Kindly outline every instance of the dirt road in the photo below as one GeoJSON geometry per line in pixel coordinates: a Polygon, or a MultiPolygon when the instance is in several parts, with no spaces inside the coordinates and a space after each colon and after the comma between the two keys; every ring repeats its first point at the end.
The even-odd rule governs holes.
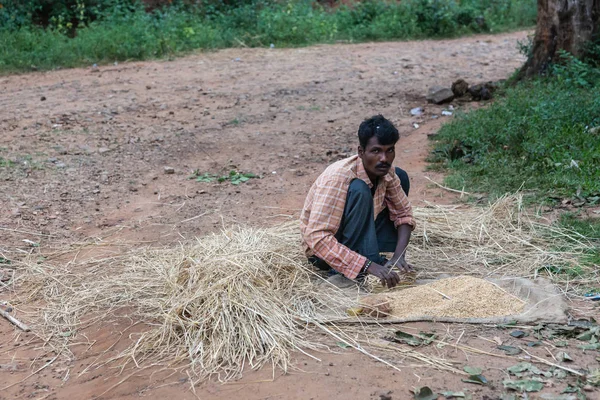
{"type": "MultiPolygon", "coordinates": [[[[379,112],[393,121],[402,133],[396,164],[407,170],[412,180],[411,201],[418,206],[424,201],[440,203],[452,201],[455,197],[427,182],[425,175],[441,182],[442,176],[425,170],[429,135],[450,117],[440,116],[444,107],[425,104],[427,88],[434,85],[449,85],[459,77],[473,83],[507,78],[524,60],[517,50],[517,41],[525,39],[526,31],[493,36],[475,36],[455,40],[326,45],[294,49],[234,49],[194,55],[172,61],[136,62],[90,68],[0,77],[0,256],[8,259],[32,250],[31,242],[52,247],[88,238],[109,236],[131,241],[171,243],[215,230],[222,224],[236,223],[269,224],[298,216],[310,184],[330,162],[354,153],[357,147],[356,130],[361,120],[379,112]],[[227,175],[233,170],[262,176],[239,185],[191,180],[192,171],[218,177],[227,175]],[[425,115],[413,118],[410,108],[425,107],[425,115]]],[[[394,399],[408,398],[409,387],[426,385],[457,390],[465,386],[458,377],[396,360],[405,373],[401,374],[347,349],[338,349],[340,354],[320,354],[321,362],[300,355],[297,361],[297,371],[271,382],[272,370],[253,372],[234,385],[202,384],[192,392],[186,375],[167,376],[166,371],[115,376],[116,371],[106,367],[83,372],[96,356],[110,348],[109,356],[126,344],[127,333],[115,348],[109,347],[119,339],[119,326],[90,327],[87,335],[96,345],[75,347],[73,361],[56,361],[34,376],[27,376],[53,359],[53,353],[43,354],[40,341],[30,334],[21,334],[0,319],[0,387],[14,385],[0,393],[0,399],[127,398],[303,399],[374,398],[389,392],[394,399]]],[[[480,328],[438,325],[434,328],[466,343],[489,346],[480,328]]],[[[0,300],[14,295],[0,288],[0,300]]],[[[492,360],[499,368],[512,361],[492,360]]],[[[458,360],[465,361],[465,354],[451,354],[458,360]]],[[[468,362],[491,362],[482,357],[468,362]]]]}

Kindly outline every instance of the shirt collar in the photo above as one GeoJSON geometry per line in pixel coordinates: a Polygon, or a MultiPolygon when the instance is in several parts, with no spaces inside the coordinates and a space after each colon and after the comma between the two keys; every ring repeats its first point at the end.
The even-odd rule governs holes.
{"type": "Polygon", "coordinates": [[[371,189],[373,185],[364,167],[362,159],[358,156],[356,161],[357,165],[357,177],[362,180],[366,182],[371,189]]]}

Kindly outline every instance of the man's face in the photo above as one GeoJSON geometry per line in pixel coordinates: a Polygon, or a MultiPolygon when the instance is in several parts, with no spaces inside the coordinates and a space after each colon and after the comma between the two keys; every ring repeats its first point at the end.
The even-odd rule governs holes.
{"type": "Polygon", "coordinates": [[[362,159],[364,167],[370,179],[381,177],[385,175],[389,172],[395,157],[395,144],[385,145],[380,144],[376,136],[369,138],[365,149],[359,146],[358,151],[358,156],[362,159]]]}

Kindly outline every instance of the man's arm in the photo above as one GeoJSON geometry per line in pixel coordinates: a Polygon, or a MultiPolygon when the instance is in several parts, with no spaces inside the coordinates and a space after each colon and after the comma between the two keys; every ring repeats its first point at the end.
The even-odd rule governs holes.
{"type": "Polygon", "coordinates": [[[405,258],[406,249],[410,239],[411,235],[413,229],[411,225],[403,224],[398,227],[398,238],[396,248],[393,257],[386,263],[385,267],[390,268],[396,267],[402,272],[409,272],[413,271],[413,266],[406,261],[405,258]]]}
{"type": "Polygon", "coordinates": [[[351,279],[355,279],[368,261],[365,257],[351,250],[337,241],[335,234],[339,228],[343,214],[349,183],[341,179],[330,179],[323,181],[318,180],[312,190],[312,203],[310,209],[310,215],[303,233],[304,240],[315,255],[323,260],[334,269],[351,279]]]}

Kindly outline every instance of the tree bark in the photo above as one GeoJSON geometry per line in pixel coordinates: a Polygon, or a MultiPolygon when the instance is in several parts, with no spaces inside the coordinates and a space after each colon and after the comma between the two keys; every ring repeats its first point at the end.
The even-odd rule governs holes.
{"type": "Polygon", "coordinates": [[[587,42],[596,38],[600,32],[600,0],[538,0],[538,10],[537,23],[531,55],[518,74],[518,79],[544,74],[552,62],[558,61],[559,50],[564,50],[576,56],[581,56],[587,42]]]}

